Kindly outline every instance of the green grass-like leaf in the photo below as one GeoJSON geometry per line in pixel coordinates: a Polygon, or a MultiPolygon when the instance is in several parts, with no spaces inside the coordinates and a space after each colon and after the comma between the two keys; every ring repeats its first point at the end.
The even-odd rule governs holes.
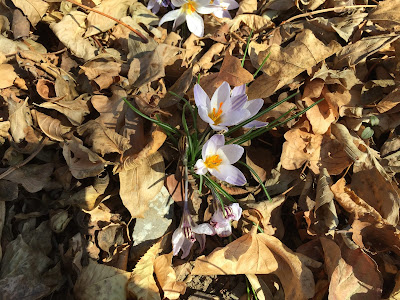
{"type": "Polygon", "coordinates": [[[269,201],[273,201],[272,200],[264,184],[261,179],[258,175],[253,168],[252,168],[247,164],[241,161],[238,161],[238,163],[248,168],[251,173],[256,177],[264,192],[269,201]]]}

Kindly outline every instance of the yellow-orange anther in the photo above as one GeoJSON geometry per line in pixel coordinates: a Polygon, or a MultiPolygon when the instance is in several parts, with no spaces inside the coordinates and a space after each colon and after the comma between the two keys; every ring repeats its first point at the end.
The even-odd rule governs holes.
{"type": "Polygon", "coordinates": [[[219,125],[217,124],[221,123],[221,116],[223,112],[222,107],[223,103],[220,103],[218,110],[217,112],[215,108],[213,108],[213,110],[208,116],[213,120],[215,125],[219,125]]]}
{"type": "Polygon", "coordinates": [[[222,159],[218,156],[220,155],[212,155],[207,157],[204,163],[207,168],[216,168],[222,163],[222,159]]]}
{"type": "Polygon", "coordinates": [[[187,14],[191,14],[195,12],[196,10],[196,3],[193,1],[189,0],[187,4],[186,2],[182,7],[182,8],[185,12],[187,14]]]}

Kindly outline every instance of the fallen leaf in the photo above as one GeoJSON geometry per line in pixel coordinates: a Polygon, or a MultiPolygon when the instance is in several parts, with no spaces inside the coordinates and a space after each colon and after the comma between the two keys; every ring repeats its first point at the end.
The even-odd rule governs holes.
{"type": "Polygon", "coordinates": [[[14,82],[14,80],[19,76],[15,73],[13,65],[8,64],[1,64],[0,67],[0,72],[5,75],[1,77],[0,80],[0,89],[6,88],[12,86],[14,82]]]}
{"type": "Polygon", "coordinates": [[[124,205],[130,213],[132,218],[139,218],[143,217],[143,213],[148,209],[148,202],[154,198],[160,191],[163,185],[164,171],[164,164],[163,157],[157,151],[153,154],[136,160],[131,164],[129,168],[125,168],[119,173],[120,183],[120,196],[124,205]]]}
{"type": "Polygon", "coordinates": [[[176,275],[174,269],[171,267],[173,255],[172,251],[168,254],[164,254],[157,257],[154,262],[154,271],[158,281],[164,293],[164,297],[171,299],[179,299],[180,296],[185,294],[186,288],[186,284],[183,282],[177,281],[176,275]]]}
{"type": "Polygon", "coordinates": [[[161,299],[159,293],[158,288],[153,276],[154,268],[154,264],[155,260],[160,248],[161,242],[158,242],[153,245],[139,261],[132,272],[131,276],[128,282],[127,289],[129,295],[134,296],[138,299],[159,300],[161,299]]]}
{"type": "Polygon", "coordinates": [[[64,134],[68,133],[71,129],[71,127],[69,127],[62,125],[60,120],[51,117],[38,111],[35,111],[35,113],[37,120],[39,126],[44,133],[49,137],[54,140],[59,141],[64,141],[64,134]]]}
{"type": "Polygon", "coordinates": [[[378,6],[374,10],[369,13],[368,18],[370,20],[374,23],[393,31],[398,31],[400,21],[399,16],[399,10],[400,0],[395,0],[391,1],[388,0],[384,1],[378,2],[378,6]]]}
{"type": "Polygon", "coordinates": [[[32,26],[35,27],[39,21],[40,21],[47,11],[49,5],[47,2],[40,0],[12,0],[15,6],[19,8],[26,15],[29,20],[32,26]]]}
{"type": "Polygon", "coordinates": [[[108,266],[100,264],[92,260],[89,260],[89,265],[83,268],[74,286],[74,295],[76,299],[83,300],[95,299],[104,300],[108,299],[125,300],[127,296],[126,287],[128,281],[131,274],[125,271],[108,266]]]}
{"type": "Polygon", "coordinates": [[[230,27],[230,32],[234,32],[239,29],[240,26],[242,22],[255,31],[256,31],[269,28],[274,27],[274,23],[270,20],[261,16],[253,14],[242,14],[237,16],[231,20],[229,20],[226,22],[230,27]]]}

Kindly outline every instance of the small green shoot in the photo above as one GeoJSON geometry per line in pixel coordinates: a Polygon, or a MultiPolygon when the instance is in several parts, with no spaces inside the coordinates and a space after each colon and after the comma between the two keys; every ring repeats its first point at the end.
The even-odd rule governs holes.
{"type": "Polygon", "coordinates": [[[252,29],[249,36],[247,40],[245,51],[242,59],[241,66],[243,67],[244,65],[246,56],[248,51],[250,40],[252,36],[253,32],[253,29],[252,29]]]}
{"type": "Polygon", "coordinates": [[[264,184],[261,179],[258,175],[253,168],[252,168],[247,164],[241,161],[238,161],[238,163],[248,168],[251,173],[256,177],[264,192],[269,201],[272,202],[272,200],[264,184]]]}

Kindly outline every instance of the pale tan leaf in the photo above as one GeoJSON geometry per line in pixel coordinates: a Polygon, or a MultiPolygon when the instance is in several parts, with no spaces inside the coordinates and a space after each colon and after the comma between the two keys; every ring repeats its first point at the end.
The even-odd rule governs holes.
{"type": "Polygon", "coordinates": [[[65,140],[63,147],[63,155],[69,167],[72,174],[75,178],[80,179],[96,176],[103,172],[104,168],[107,162],[98,155],[83,145],[82,141],[75,137],[70,140],[65,140]]]}
{"type": "Polygon", "coordinates": [[[159,241],[150,248],[146,253],[139,261],[136,265],[134,270],[133,270],[127,286],[128,293],[132,296],[135,296],[139,300],[160,300],[159,291],[153,276],[154,268],[154,263],[157,255],[160,249],[161,241],[159,241]]]}
{"type": "Polygon", "coordinates": [[[377,24],[389,30],[398,31],[400,24],[400,16],[399,18],[400,10],[400,0],[387,0],[379,2],[378,6],[368,15],[368,19],[377,24]]]}
{"type": "Polygon", "coordinates": [[[38,111],[35,112],[38,123],[38,124],[42,131],[49,137],[57,141],[64,141],[63,135],[71,130],[71,127],[69,127],[62,125],[60,120],[56,119],[53,118],[38,111]]]}
{"type": "Polygon", "coordinates": [[[237,15],[234,19],[230,20],[227,21],[227,23],[230,27],[230,32],[233,32],[237,30],[240,26],[242,22],[255,31],[257,31],[261,29],[265,29],[270,28],[274,26],[274,23],[270,20],[261,16],[253,14],[240,14],[242,15],[237,15]]]}
{"type": "Polygon", "coordinates": [[[164,292],[164,297],[172,300],[175,299],[179,299],[180,295],[184,295],[186,290],[186,283],[177,281],[176,275],[174,269],[171,267],[173,255],[172,251],[168,254],[164,254],[157,257],[154,263],[154,268],[155,274],[159,283],[161,287],[164,292]]]}
{"type": "Polygon", "coordinates": [[[1,64],[0,67],[0,72],[2,75],[0,79],[0,89],[6,88],[12,86],[14,82],[14,80],[19,76],[15,73],[13,65],[7,64],[1,64]]]}
{"type": "Polygon", "coordinates": [[[380,113],[384,113],[388,111],[396,106],[400,103],[400,88],[398,87],[391,92],[391,93],[387,95],[377,104],[376,108],[380,113]]]}
{"type": "Polygon", "coordinates": [[[120,183],[120,196],[124,205],[128,210],[133,218],[143,217],[143,213],[148,209],[148,204],[160,191],[163,185],[164,172],[164,164],[163,157],[157,151],[155,153],[147,157],[139,158],[131,164],[129,169],[124,169],[119,173],[120,183]]]}
{"type": "MultiPolygon", "coordinates": [[[[103,0],[95,9],[106,14],[111,16],[117,19],[121,19],[123,17],[127,15],[127,11],[129,6],[137,0],[103,0]]],[[[87,17],[87,30],[84,36],[85,38],[99,33],[104,32],[112,28],[116,23],[116,22],[111,19],[94,12],[90,12],[87,17]]]]}
{"type": "Polygon", "coordinates": [[[89,265],[83,268],[82,271],[77,280],[74,287],[74,295],[77,300],[90,300],[92,299],[107,300],[111,299],[116,300],[125,300],[127,296],[126,290],[126,286],[130,276],[130,273],[116,268],[100,264],[92,260],[89,260],[89,265]]]}
{"type": "Polygon", "coordinates": [[[83,38],[82,36],[85,31],[86,27],[85,23],[86,19],[86,14],[80,11],[71,11],[69,14],[65,15],[61,21],[57,23],[51,23],[50,26],[54,33],[65,46],[70,49],[72,53],[76,56],[85,60],[88,60],[96,56],[98,50],[88,40],[83,38]]]}
{"type": "Polygon", "coordinates": [[[22,10],[22,11],[29,20],[31,24],[34,28],[37,24],[45,14],[49,6],[49,4],[44,1],[40,0],[12,0],[15,6],[22,10]]]}
{"type": "Polygon", "coordinates": [[[250,13],[251,14],[256,12],[257,10],[257,0],[241,0],[239,4],[239,8],[237,12],[237,15],[248,13],[250,13]]]}

